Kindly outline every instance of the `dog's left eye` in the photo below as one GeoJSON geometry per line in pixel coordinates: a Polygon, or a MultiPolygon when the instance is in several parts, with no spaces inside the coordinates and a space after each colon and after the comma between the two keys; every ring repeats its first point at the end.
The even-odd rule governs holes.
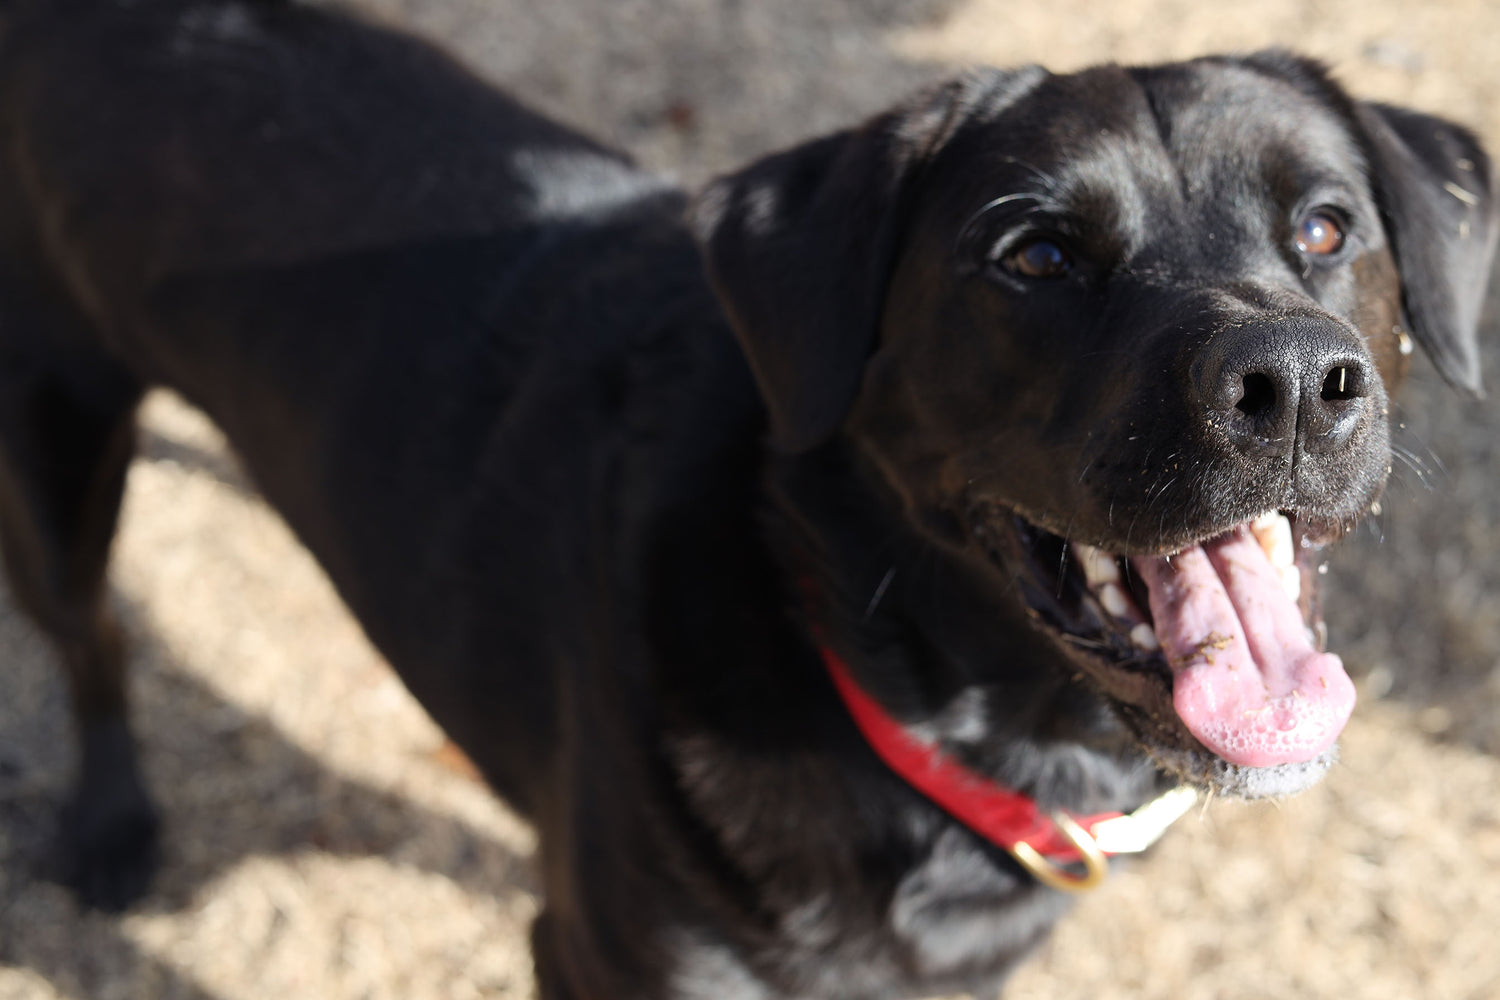
{"type": "Polygon", "coordinates": [[[1315,210],[1304,215],[1297,227],[1296,242],[1297,249],[1305,255],[1324,256],[1336,253],[1342,248],[1345,238],[1343,227],[1337,218],[1328,211],[1315,210]]]}
{"type": "Polygon", "coordinates": [[[1071,270],[1073,263],[1067,252],[1055,242],[1041,237],[1026,242],[1003,257],[1002,265],[1013,274],[1035,279],[1046,279],[1062,277],[1071,270]]]}

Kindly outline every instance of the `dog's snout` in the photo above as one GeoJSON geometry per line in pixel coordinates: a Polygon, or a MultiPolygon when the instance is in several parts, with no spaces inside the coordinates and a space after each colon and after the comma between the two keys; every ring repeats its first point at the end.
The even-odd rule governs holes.
{"type": "Polygon", "coordinates": [[[1370,410],[1376,377],[1367,353],[1330,321],[1312,317],[1269,321],[1214,337],[1194,366],[1196,388],[1206,421],[1219,428],[1239,451],[1251,457],[1290,456],[1295,450],[1325,455],[1345,445],[1370,410]]]}

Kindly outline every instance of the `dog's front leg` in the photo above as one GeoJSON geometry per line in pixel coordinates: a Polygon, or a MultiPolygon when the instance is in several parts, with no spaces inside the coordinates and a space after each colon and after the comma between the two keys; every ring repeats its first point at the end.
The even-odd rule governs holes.
{"type": "Polygon", "coordinates": [[[24,296],[5,294],[16,287],[0,280],[0,544],[14,602],[46,632],[59,653],[68,682],[81,751],[79,778],[63,814],[62,846],[68,875],[85,903],[116,911],[143,894],[156,864],[157,815],[142,782],[127,721],[124,652],[118,626],[108,606],[105,572],[128,465],[134,450],[134,413],[141,390],[130,376],[101,354],[77,350],[80,323],[69,313],[43,313],[23,308],[24,296]],[[40,346],[49,339],[31,337],[62,325],[58,340],[74,346],[66,349],[40,346]]]}

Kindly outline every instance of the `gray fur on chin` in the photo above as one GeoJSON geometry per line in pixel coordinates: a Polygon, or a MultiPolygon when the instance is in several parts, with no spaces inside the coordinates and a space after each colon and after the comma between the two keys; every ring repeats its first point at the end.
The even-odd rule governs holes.
{"type": "Polygon", "coordinates": [[[1161,768],[1190,785],[1217,795],[1248,799],[1286,798],[1302,792],[1318,783],[1338,759],[1338,749],[1336,744],[1314,759],[1305,762],[1264,767],[1252,767],[1232,764],[1206,751],[1169,748],[1149,748],[1148,753],[1161,768]]]}

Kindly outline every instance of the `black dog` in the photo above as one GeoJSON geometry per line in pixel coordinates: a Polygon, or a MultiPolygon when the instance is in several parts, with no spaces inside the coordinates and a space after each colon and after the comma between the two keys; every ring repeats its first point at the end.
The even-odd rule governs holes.
{"type": "Polygon", "coordinates": [[[210,413],[424,706],[540,832],[547,905],[533,932],[542,996],[560,998],[899,997],[995,988],[1066,906],[1055,885],[1091,884],[1102,871],[1102,813],[1134,809],[1181,782],[1243,795],[1288,794],[1323,773],[1354,696],[1337,658],[1319,651],[1318,554],[1376,501],[1388,472],[1387,401],[1415,338],[1452,382],[1477,389],[1475,322],[1493,234],[1489,162],[1469,133],[1431,117],[1350,100],[1317,66],[1279,53],[1054,77],[1037,68],[966,76],[854,129],[766,159],[711,186],[694,206],[614,153],[521,109],[422,44],[324,11],[264,0],[10,0],[0,47],[0,529],[15,599],[57,640],[76,701],[84,759],[69,826],[84,898],[120,907],[144,889],[157,826],[126,732],[120,646],[103,601],[105,565],[142,390],[170,384],[210,413]]]}

